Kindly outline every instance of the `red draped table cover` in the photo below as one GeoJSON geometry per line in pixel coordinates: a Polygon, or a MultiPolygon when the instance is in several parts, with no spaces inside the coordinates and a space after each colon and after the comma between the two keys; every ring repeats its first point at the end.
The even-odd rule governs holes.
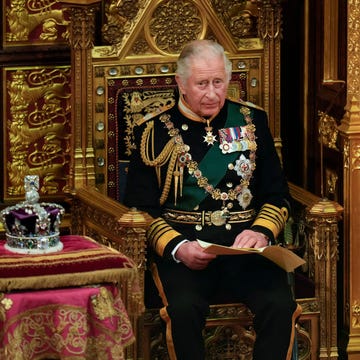
{"type": "Polygon", "coordinates": [[[136,276],[130,272],[132,268],[136,275],[136,268],[132,262],[123,255],[95,242],[89,238],[77,236],[61,237],[65,247],[61,252],[43,255],[21,255],[9,252],[4,247],[5,242],[0,240],[0,360],[74,359],[83,359],[120,360],[125,359],[124,348],[134,342],[135,338],[127,310],[122,299],[119,284],[122,280],[126,281],[133,280],[136,276]],[[71,257],[71,265],[64,267],[59,265],[65,263],[71,257]],[[57,266],[62,269],[63,273],[54,271],[57,266]],[[107,265],[97,263],[101,258],[107,265]],[[127,275],[121,279],[121,270],[127,275]],[[41,288],[41,283],[47,284],[46,288],[41,288]],[[64,277],[68,286],[64,288],[64,277]]]}

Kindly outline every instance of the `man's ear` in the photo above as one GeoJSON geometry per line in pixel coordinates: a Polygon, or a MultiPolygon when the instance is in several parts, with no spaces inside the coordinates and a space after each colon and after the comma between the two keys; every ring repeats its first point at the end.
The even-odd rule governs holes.
{"type": "Polygon", "coordinates": [[[185,95],[186,91],[185,92],[185,87],[182,80],[181,79],[179,75],[175,75],[175,79],[181,94],[184,95],[185,95]]]}

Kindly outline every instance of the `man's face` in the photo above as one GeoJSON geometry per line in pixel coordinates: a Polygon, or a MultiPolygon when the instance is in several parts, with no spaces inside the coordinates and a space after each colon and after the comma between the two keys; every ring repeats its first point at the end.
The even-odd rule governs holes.
{"type": "Polygon", "coordinates": [[[177,75],[176,80],[179,88],[191,110],[202,117],[207,117],[216,114],[223,107],[227,93],[228,87],[228,82],[226,74],[224,62],[221,56],[220,57],[206,59],[204,58],[195,58],[190,61],[191,67],[189,76],[186,81],[182,81],[177,75]]]}

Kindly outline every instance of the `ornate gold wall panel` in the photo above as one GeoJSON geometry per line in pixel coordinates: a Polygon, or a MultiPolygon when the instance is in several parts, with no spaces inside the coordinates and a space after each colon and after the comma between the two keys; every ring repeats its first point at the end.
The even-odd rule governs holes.
{"type": "Polygon", "coordinates": [[[2,67],[3,91],[2,109],[3,143],[3,165],[4,173],[2,181],[3,191],[3,201],[11,201],[16,198],[24,198],[23,181],[24,175],[35,174],[40,176],[42,184],[41,194],[47,196],[59,196],[69,189],[69,176],[71,156],[70,144],[71,124],[71,108],[70,103],[71,93],[70,66],[54,66],[59,60],[51,61],[50,66],[45,65],[51,57],[52,45],[58,50],[65,49],[69,35],[68,28],[69,22],[63,9],[57,0],[4,0],[2,15],[2,54],[18,64],[16,68],[8,67],[2,67]],[[22,48],[27,54],[27,60],[22,60],[22,48]],[[40,49],[46,47],[46,56],[42,55],[40,49]]]}
{"type": "Polygon", "coordinates": [[[41,193],[45,195],[56,195],[68,190],[70,163],[70,154],[71,114],[70,99],[71,95],[70,86],[70,67],[52,68],[28,67],[26,68],[4,68],[3,73],[4,82],[3,91],[5,98],[3,105],[3,132],[4,156],[3,160],[5,173],[3,178],[5,200],[22,197],[24,193],[23,183],[25,175],[39,175],[41,182],[41,193]]]}
{"type": "Polygon", "coordinates": [[[31,45],[42,45],[52,43],[65,43],[68,37],[67,26],[69,23],[64,14],[58,1],[54,0],[4,0],[5,4],[2,17],[3,31],[3,46],[19,46],[28,44],[31,45]]]}

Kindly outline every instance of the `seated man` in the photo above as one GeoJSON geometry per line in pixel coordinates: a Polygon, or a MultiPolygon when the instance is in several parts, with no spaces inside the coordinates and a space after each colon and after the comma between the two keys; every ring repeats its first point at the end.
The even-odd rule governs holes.
{"type": "Polygon", "coordinates": [[[160,109],[157,113],[144,117],[135,127],[136,149],[133,153],[128,172],[125,204],[147,212],[154,218],[147,233],[152,273],[164,305],[159,314],[166,323],[166,339],[170,358],[180,360],[203,360],[205,355],[202,333],[209,310],[209,303],[213,293],[225,290],[236,301],[246,303],[255,315],[254,326],[257,335],[253,355],[253,360],[283,360],[291,358],[295,319],[300,315],[300,310],[293,298],[286,271],[259,255],[218,256],[206,253],[196,240],[200,239],[208,242],[235,247],[258,248],[266,246],[276,239],[288,218],[289,206],[289,195],[287,185],[268,126],[266,113],[253,105],[240,101],[232,101],[226,98],[232,67],[221,46],[213,41],[197,40],[185,46],[178,60],[176,78],[180,94],[176,106],[160,109]]]}

